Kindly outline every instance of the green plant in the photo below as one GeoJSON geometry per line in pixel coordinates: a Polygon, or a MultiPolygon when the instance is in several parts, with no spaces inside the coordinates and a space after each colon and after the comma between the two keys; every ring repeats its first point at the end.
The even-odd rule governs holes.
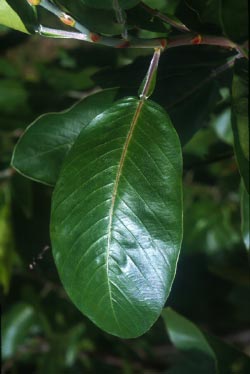
{"type": "MultiPolygon", "coordinates": [[[[62,282],[69,296],[78,309],[104,331],[123,338],[137,337],[145,333],[161,315],[174,279],[183,236],[182,155],[184,160],[184,172],[197,162],[203,163],[232,158],[232,144],[242,182],[242,229],[245,244],[249,251],[249,231],[246,204],[249,194],[249,135],[247,82],[248,77],[247,21],[246,17],[247,1],[213,1],[205,4],[201,1],[145,1],[129,0],[125,1],[3,0],[0,7],[0,23],[23,32],[54,38],[74,39],[93,44],[123,50],[135,48],[141,57],[129,64],[121,61],[116,70],[98,70],[92,77],[100,89],[62,112],[44,114],[31,123],[17,142],[12,155],[11,165],[16,171],[32,180],[53,187],[50,232],[54,259],[62,282]],[[224,152],[215,148],[218,138],[227,146],[224,152]],[[204,134],[198,131],[208,124],[213,133],[204,134]],[[55,27],[58,18],[62,28],[55,27]]],[[[195,204],[195,194],[203,197],[204,208],[202,214],[209,215],[209,197],[202,191],[189,190],[188,183],[184,182],[185,208],[190,198],[192,214],[189,233],[191,243],[197,243],[203,228],[194,229],[200,213],[195,204]]],[[[221,232],[207,246],[208,250],[216,250],[218,241],[224,241],[230,231],[231,210],[220,213],[225,226],[221,232]]],[[[188,228],[189,210],[184,208],[184,228],[188,228]]],[[[229,244],[240,242],[237,234],[229,244]]],[[[212,219],[205,228],[217,223],[212,219]]]]}

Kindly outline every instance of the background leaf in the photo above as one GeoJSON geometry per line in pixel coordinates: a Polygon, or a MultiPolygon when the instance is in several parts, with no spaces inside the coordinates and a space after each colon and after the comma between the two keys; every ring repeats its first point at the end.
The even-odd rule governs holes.
{"type": "Polygon", "coordinates": [[[236,157],[240,173],[243,179],[246,189],[249,194],[249,128],[248,105],[248,67],[247,60],[241,59],[236,61],[233,80],[232,91],[232,125],[234,136],[234,142],[236,157]]]}
{"type": "Polygon", "coordinates": [[[18,349],[20,349],[20,344],[24,342],[24,340],[32,331],[38,327],[38,320],[34,308],[30,305],[24,303],[20,303],[15,305],[10,311],[3,316],[3,326],[2,337],[3,341],[2,350],[2,354],[4,359],[9,358],[17,353],[18,349]]]}
{"type": "Polygon", "coordinates": [[[167,115],[159,106],[150,101],[145,102],[130,98],[118,103],[92,121],[81,133],[66,159],[53,196],[51,224],[51,233],[53,253],[60,276],[67,292],[78,308],[100,327],[109,333],[122,337],[136,337],[148,330],[158,317],[169,293],[174,276],[182,235],[181,158],[179,141],[167,115]]]}
{"type": "MultiPolygon", "coordinates": [[[[114,1],[112,0],[94,0],[96,1],[88,0],[78,0],[79,2],[92,8],[103,9],[113,9],[114,5],[114,1]]],[[[130,8],[134,6],[139,3],[139,0],[118,0],[119,6],[124,9],[130,8]]],[[[62,1],[58,0],[57,2],[59,3],[62,1]]],[[[74,0],[68,0],[71,1],[76,1],[74,0]]]]}
{"type": "Polygon", "coordinates": [[[114,9],[112,7],[108,8],[101,9],[93,7],[94,2],[92,1],[89,2],[69,0],[60,0],[58,3],[66,10],[76,19],[86,27],[93,32],[103,33],[110,35],[117,35],[121,34],[123,30],[123,26],[117,21],[114,9]]]}
{"type": "MultiPolygon", "coordinates": [[[[157,84],[154,92],[152,98],[167,110],[179,135],[182,145],[186,144],[198,129],[205,125],[209,115],[216,105],[221,100],[220,87],[231,86],[231,81],[232,71],[227,72],[215,78],[211,73],[219,66],[225,64],[230,53],[221,52],[216,49],[211,49],[206,46],[192,46],[169,49],[163,53],[159,62],[157,84]]],[[[106,69],[93,75],[95,82],[103,87],[119,86],[121,94],[126,95],[133,95],[138,89],[146,71],[145,67],[150,61],[148,57],[140,57],[131,64],[118,69],[106,69]]]]}
{"type": "Polygon", "coordinates": [[[248,7],[249,5],[247,0],[233,1],[235,0],[220,0],[221,4],[221,19],[223,27],[223,30],[226,36],[230,39],[239,42],[245,42],[248,38],[248,7]]]}
{"type": "Polygon", "coordinates": [[[246,190],[243,183],[242,182],[241,189],[241,227],[242,235],[245,246],[248,251],[250,251],[250,231],[249,212],[249,195],[246,190]]]}
{"type": "Polygon", "coordinates": [[[185,353],[185,363],[189,368],[190,364],[189,361],[192,362],[191,366],[194,373],[206,373],[210,374],[217,373],[217,364],[216,357],[214,352],[210,346],[206,338],[197,326],[190,321],[180,315],[170,308],[166,308],[162,313],[162,316],[164,320],[170,339],[175,346],[180,350],[185,353]]]}
{"type": "Polygon", "coordinates": [[[43,115],[33,122],[27,129],[17,144],[14,151],[12,159],[12,165],[17,171],[33,180],[50,185],[55,185],[63,161],[67,153],[73,144],[80,132],[91,120],[110,106],[114,100],[117,93],[117,89],[111,89],[102,91],[87,97],[69,109],[60,113],[51,113],[43,115]]]}
{"type": "Polygon", "coordinates": [[[0,234],[1,232],[0,239],[0,284],[3,288],[4,293],[8,293],[10,282],[13,265],[15,257],[14,248],[13,229],[11,219],[11,198],[10,193],[9,186],[5,186],[1,188],[0,184],[0,234]]]}
{"type": "Polygon", "coordinates": [[[232,346],[225,343],[214,336],[202,331],[193,323],[170,308],[167,308],[161,313],[164,320],[167,331],[172,342],[183,354],[182,358],[168,373],[174,374],[181,373],[208,374],[217,373],[224,374],[247,373],[250,367],[250,358],[232,346]]]}

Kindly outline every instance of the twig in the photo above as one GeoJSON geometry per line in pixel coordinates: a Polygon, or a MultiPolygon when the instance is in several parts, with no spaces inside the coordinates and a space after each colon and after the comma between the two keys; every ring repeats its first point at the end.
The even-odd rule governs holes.
{"type": "Polygon", "coordinates": [[[90,33],[89,35],[77,32],[73,32],[55,29],[49,28],[41,25],[37,28],[36,32],[43,36],[55,38],[61,38],[82,40],[88,42],[102,45],[117,48],[147,48],[151,49],[160,48],[164,48],[166,44],[165,39],[143,39],[131,38],[127,41],[120,38],[115,38],[103,36],[96,34],[90,33]]]}
{"type": "Polygon", "coordinates": [[[6,179],[10,178],[15,174],[15,170],[11,168],[6,168],[8,169],[2,170],[0,172],[0,181],[6,179]]]}
{"type": "MultiPolygon", "coordinates": [[[[131,37],[126,35],[126,39],[106,36],[97,33],[93,33],[81,24],[70,15],[64,12],[58,7],[47,0],[26,0],[33,6],[40,6],[57,16],[65,25],[72,27],[78,31],[78,32],[65,31],[46,27],[39,25],[36,32],[43,36],[57,38],[64,38],[75,39],[117,48],[146,48],[157,49],[155,48],[165,49],[188,45],[198,45],[202,44],[211,45],[237,50],[241,57],[247,57],[247,54],[245,50],[232,41],[224,37],[209,35],[202,35],[189,32],[185,35],[167,38],[149,39],[143,39],[131,37]]],[[[182,29],[186,31],[190,31],[182,24],[182,29]]]]}

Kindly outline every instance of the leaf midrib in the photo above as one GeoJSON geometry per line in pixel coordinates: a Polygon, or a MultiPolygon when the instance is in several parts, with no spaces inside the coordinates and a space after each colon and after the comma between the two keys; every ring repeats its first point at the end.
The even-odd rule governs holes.
{"type": "Polygon", "coordinates": [[[141,111],[144,102],[143,98],[138,104],[133,117],[131,123],[122,152],[121,157],[119,162],[112,194],[111,206],[109,212],[108,235],[108,239],[107,237],[108,242],[107,249],[106,264],[107,280],[110,303],[113,314],[118,326],[119,326],[119,322],[116,315],[113,304],[112,294],[110,282],[109,277],[109,261],[111,241],[112,227],[115,203],[117,195],[118,188],[127,152],[129,144],[131,139],[141,111]]]}

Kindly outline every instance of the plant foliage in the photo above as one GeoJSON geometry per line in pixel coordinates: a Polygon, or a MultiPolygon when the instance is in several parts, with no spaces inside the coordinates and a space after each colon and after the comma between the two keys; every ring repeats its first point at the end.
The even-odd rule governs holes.
{"type": "MultiPolygon", "coordinates": [[[[86,372],[106,372],[143,373],[151,369],[155,372],[205,374],[248,373],[249,361],[245,354],[201,329],[181,314],[186,315],[218,335],[246,328],[250,311],[248,295],[250,285],[248,263],[249,255],[249,162],[248,69],[248,34],[247,1],[145,0],[66,1],[62,0],[1,0],[0,5],[0,77],[0,152],[0,282],[8,304],[3,317],[3,348],[4,370],[34,370],[39,373],[86,372]],[[158,357],[153,345],[157,342],[176,346],[175,359],[158,357]],[[118,360],[108,360],[108,345],[118,360]],[[118,338],[132,338],[130,348],[118,338]],[[104,356],[98,356],[100,349],[105,351],[104,356]]],[[[247,352],[247,346],[239,342],[238,346],[247,352]]]]}

